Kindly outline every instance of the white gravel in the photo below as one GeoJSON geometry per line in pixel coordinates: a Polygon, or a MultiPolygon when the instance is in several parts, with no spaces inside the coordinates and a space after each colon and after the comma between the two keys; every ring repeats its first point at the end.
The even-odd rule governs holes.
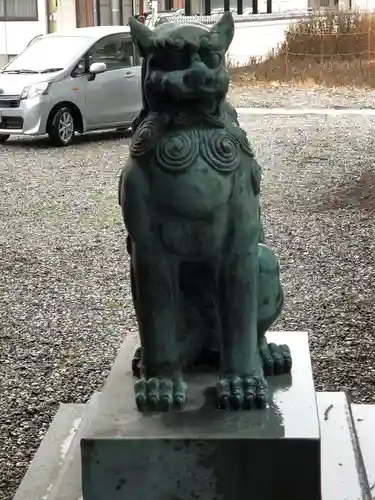
{"type": "Polygon", "coordinates": [[[305,330],[309,331],[316,388],[320,390],[348,390],[355,403],[375,402],[375,313],[373,305],[375,298],[375,224],[374,211],[375,207],[374,136],[375,119],[362,116],[338,117],[316,116],[273,117],[250,118],[247,130],[254,143],[264,170],[263,201],[266,235],[269,243],[280,254],[282,278],[286,297],[284,312],[272,329],[305,330]]]}
{"type": "MultiPolygon", "coordinates": [[[[124,234],[117,204],[117,177],[127,155],[126,141],[119,136],[107,135],[80,140],[69,149],[56,149],[39,140],[12,140],[0,148],[0,329],[0,500],[11,499],[60,403],[86,401],[94,390],[100,389],[126,332],[136,328],[131,301],[128,271],[124,248],[124,234]]],[[[364,116],[336,117],[315,116],[245,117],[243,123],[264,167],[263,202],[268,241],[280,254],[286,298],[284,312],[274,329],[308,330],[310,334],[316,386],[319,390],[348,388],[355,402],[375,402],[374,267],[375,234],[373,213],[375,200],[373,119],[364,116]]]]}
{"type": "Polygon", "coordinates": [[[375,90],[365,90],[345,88],[324,88],[320,87],[304,88],[300,88],[289,85],[281,85],[262,87],[250,87],[245,85],[240,87],[232,85],[229,93],[232,103],[237,107],[263,107],[268,108],[272,107],[299,108],[352,108],[375,109],[375,90]]]}

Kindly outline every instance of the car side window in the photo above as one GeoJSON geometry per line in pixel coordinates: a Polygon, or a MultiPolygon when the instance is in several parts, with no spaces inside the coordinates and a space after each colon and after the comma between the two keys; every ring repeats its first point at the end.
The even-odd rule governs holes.
{"type": "Polygon", "coordinates": [[[84,57],[81,58],[77,65],[74,69],[71,76],[78,77],[87,73],[88,71],[87,63],[87,59],[85,55],[84,57]]]}
{"type": "Polygon", "coordinates": [[[100,62],[106,63],[107,71],[115,70],[130,67],[135,65],[135,61],[134,46],[130,37],[130,35],[124,35],[114,35],[106,37],[95,44],[90,51],[89,56],[89,66],[93,63],[100,62]]]}

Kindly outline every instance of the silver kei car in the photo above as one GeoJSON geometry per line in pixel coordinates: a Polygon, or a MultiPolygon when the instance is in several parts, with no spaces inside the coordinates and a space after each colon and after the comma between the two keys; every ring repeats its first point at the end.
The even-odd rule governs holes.
{"type": "Polygon", "coordinates": [[[64,146],[71,144],[75,133],[106,129],[127,129],[141,109],[141,65],[130,36],[129,26],[101,26],[97,27],[78,28],[69,32],[56,33],[37,37],[16,57],[0,71],[0,142],[4,142],[12,135],[36,136],[47,134],[55,145],[64,146]]]}

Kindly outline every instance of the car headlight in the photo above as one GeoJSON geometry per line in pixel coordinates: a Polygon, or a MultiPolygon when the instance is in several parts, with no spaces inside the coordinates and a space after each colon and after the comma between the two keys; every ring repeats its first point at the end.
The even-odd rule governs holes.
{"type": "Polygon", "coordinates": [[[21,95],[21,99],[25,99],[32,98],[47,94],[49,86],[49,82],[43,82],[39,83],[33,84],[24,88],[21,95]]]}

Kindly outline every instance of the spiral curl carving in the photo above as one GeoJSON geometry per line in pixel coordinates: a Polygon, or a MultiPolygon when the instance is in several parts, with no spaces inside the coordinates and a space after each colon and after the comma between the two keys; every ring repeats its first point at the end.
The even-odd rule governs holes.
{"type": "Polygon", "coordinates": [[[131,143],[130,152],[133,157],[139,157],[144,155],[151,150],[154,144],[154,137],[155,137],[158,124],[157,116],[152,115],[144,120],[144,122],[140,124],[131,143]]]}
{"type": "Polygon", "coordinates": [[[196,134],[194,130],[187,131],[183,130],[179,130],[162,137],[156,147],[156,159],[160,167],[164,170],[170,172],[181,172],[189,168],[195,161],[198,155],[198,142],[196,134]]]}
{"type": "Polygon", "coordinates": [[[225,173],[229,173],[237,169],[240,163],[239,146],[239,141],[225,131],[212,131],[201,134],[200,151],[205,161],[216,170],[225,173]]]}

